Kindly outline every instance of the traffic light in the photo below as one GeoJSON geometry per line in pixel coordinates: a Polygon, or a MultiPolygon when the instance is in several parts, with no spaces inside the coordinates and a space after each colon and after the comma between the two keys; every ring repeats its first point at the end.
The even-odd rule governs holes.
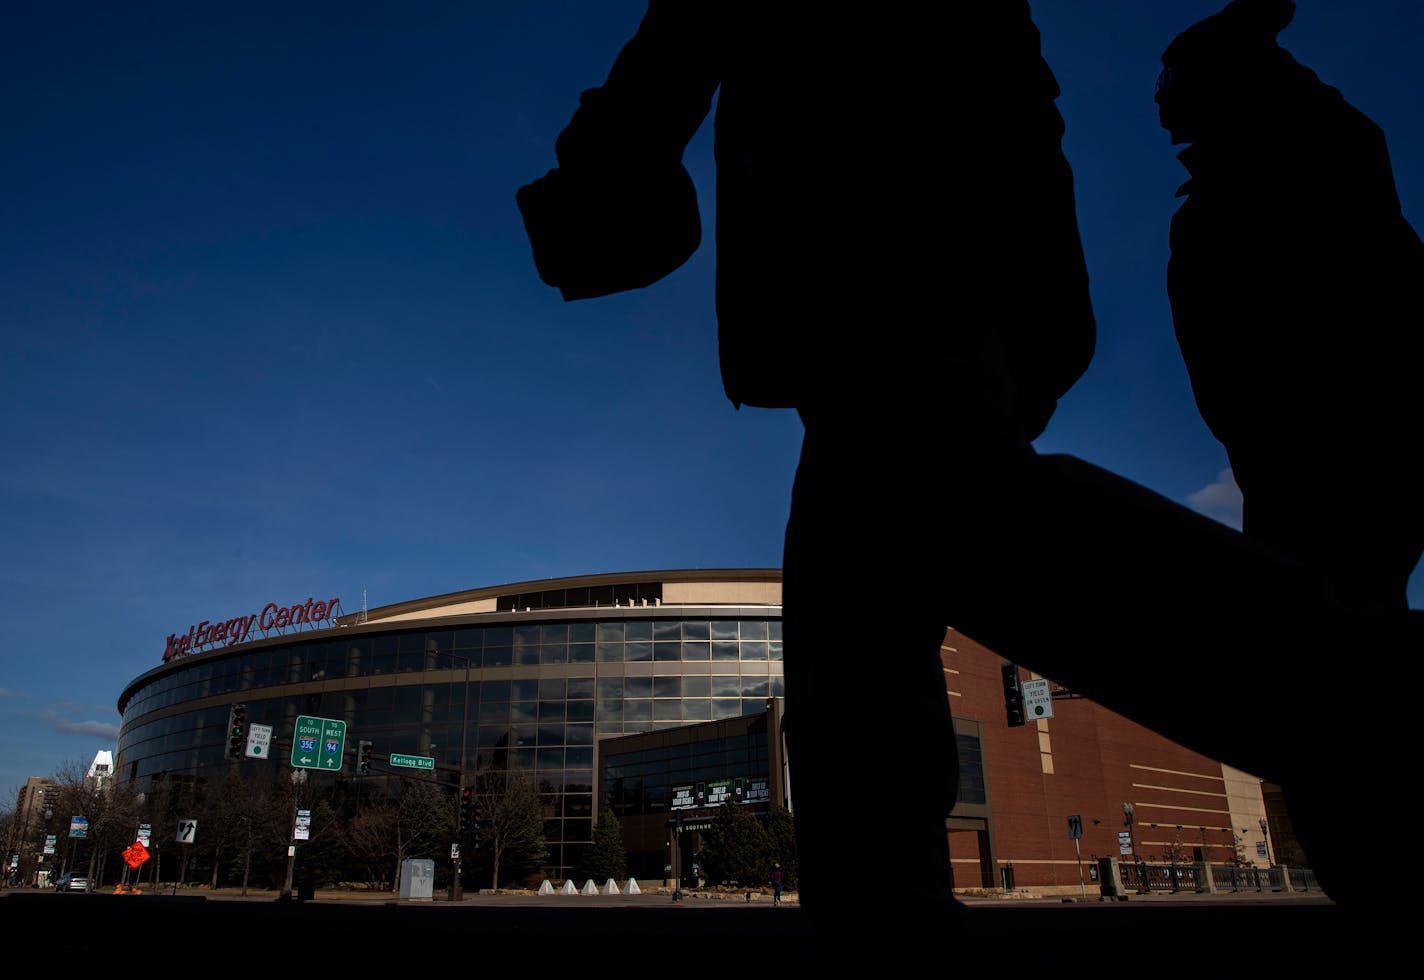
{"type": "Polygon", "coordinates": [[[232,759],[237,760],[242,758],[245,753],[245,746],[247,735],[247,710],[245,704],[235,704],[230,707],[228,730],[229,737],[228,756],[232,759]]]}
{"type": "Polygon", "coordinates": [[[368,740],[360,740],[358,744],[357,765],[358,773],[362,775],[369,774],[372,759],[373,743],[368,740]]]}
{"type": "Polygon", "coordinates": [[[1017,664],[1003,663],[1001,667],[1007,721],[1008,727],[1018,727],[1025,725],[1025,716],[1024,703],[1017,664]]]}
{"type": "Polygon", "coordinates": [[[469,787],[461,789],[458,817],[458,837],[464,838],[471,833],[475,823],[475,815],[473,790],[469,787]]]}

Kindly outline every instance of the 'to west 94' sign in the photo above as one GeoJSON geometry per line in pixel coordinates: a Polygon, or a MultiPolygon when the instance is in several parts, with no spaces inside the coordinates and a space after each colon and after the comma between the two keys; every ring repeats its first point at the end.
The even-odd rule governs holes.
{"type": "Polygon", "coordinates": [[[297,716],[294,729],[291,765],[295,768],[328,771],[341,771],[343,758],[346,728],[345,721],[308,716],[297,716]]]}

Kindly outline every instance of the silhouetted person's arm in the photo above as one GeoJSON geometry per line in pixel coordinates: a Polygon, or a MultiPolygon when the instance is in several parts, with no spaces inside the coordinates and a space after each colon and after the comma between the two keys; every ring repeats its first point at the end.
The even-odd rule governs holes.
{"type": "Polygon", "coordinates": [[[698,247],[701,232],[695,189],[681,162],[682,153],[708,112],[719,81],[715,68],[716,26],[701,3],[652,2],[636,34],[622,50],[603,86],[583,92],[578,109],[555,145],[559,167],[519,192],[518,199],[542,280],[560,289],[566,301],[648,286],[680,266],[698,247]]]}

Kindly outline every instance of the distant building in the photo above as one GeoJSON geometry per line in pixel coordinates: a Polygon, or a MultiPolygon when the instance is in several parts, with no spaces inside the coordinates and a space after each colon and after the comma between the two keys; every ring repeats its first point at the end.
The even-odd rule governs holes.
{"type": "Polygon", "coordinates": [[[6,878],[16,883],[34,884],[47,882],[49,876],[46,865],[53,863],[53,853],[45,855],[46,835],[57,832],[53,829],[69,818],[57,812],[59,805],[57,781],[48,777],[30,777],[18,793],[14,821],[4,857],[6,878]]]}
{"type": "MultiPolygon", "coordinates": [[[[97,757],[91,775],[113,772],[146,791],[155,780],[217,781],[235,764],[247,774],[272,779],[288,774],[299,715],[345,722],[345,746],[331,745],[330,771],[310,775],[375,794],[416,773],[415,760],[434,760],[432,777],[454,789],[482,769],[531,772],[547,797],[548,876],[575,876],[599,810],[612,806],[625,820],[630,855],[644,876],[675,862],[664,827],[679,814],[691,836],[720,800],[741,791],[758,811],[782,802],[795,809],[795,760],[781,753],[779,702],[783,695],[780,574],[775,568],[614,573],[485,587],[344,614],[337,598],[302,598],[221,620],[203,620],[167,638],[163,663],[131,681],[118,700],[122,721],[115,771],[97,757]],[[256,759],[230,740],[228,726],[235,704],[245,709],[247,724],[271,727],[270,744],[256,759]],[[359,776],[354,764],[359,741],[372,742],[373,771],[359,776]]],[[[999,656],[950,629],[941,650],[961,761],[960,802],[947,823],[958,888],[1025,886],[1076,892],[1094,857],[1257,862],[1265,810],[1259,780],[1182,748],[1083,698],[1059,690],[1051,716],[1008,727],[999,656]],[[1067,818],[1080,817],[1082,836],[1076,852],[1067,818]],[[1135,823],[1126,827],[1123,804],[1130,804],[1135,823]]],[[[859,774],[858,826],[872,830],[875,812],[914,788],[877,785],[872,774],[859,774]]],[[[867,696],[873,696],[876,672],[894,668],[894,659],[880,650],[864,664],[867,696]]],[[[866,737],[848,709],[845,738],[866,737]]],[[[856,592],[847,587],[847,622],[856,622],[856,592]]],[[[915,751],[879,731],[889,751],[915,751]]],[[[680,840],[683,859],[697,848],[692,836],[680,840]]],[[[1195,691],[1183,689],[1183,711],[1196,702],[1195,691]]],[[[324,752],[324,739],[311,739],[310,752],[324,752]]]]}
{"type": "Polygon", "coordinates": [[[96,754],[86,773],[85,780],[86,788],[96,792],[101,792],[108,788],[113,778],[113,753],[108,750],[100,750],[96,754]]]}

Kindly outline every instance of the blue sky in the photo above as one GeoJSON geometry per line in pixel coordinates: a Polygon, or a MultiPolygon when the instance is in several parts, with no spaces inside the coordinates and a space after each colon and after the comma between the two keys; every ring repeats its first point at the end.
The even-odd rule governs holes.
{"type": "MultiPolygon", "coordinates": [[[[645,9],[636,1],[492,3],[35,4],[8,10],[0,37],[0,336],[0,621],[0,794],[114,743],[123,684],[160,662],[166,636],[195,623],[338,594],[348,610],[458,589],[569,574],[682,567],[776,566],[799,438],[793,413],[732,408],[719,388],[713,310],[711,125],[687,152],[710,231],[686,267],[647,291],[568,305],[536,278],[512,194],[553,165],[553,141],[585,88],[598,84],[645,9]]],[[[1032,6],[1059,83],[1100,332],[1097,357],[1038,444],[1042,450],[1074,453],[1229,520],[1234,504],[1219,484],[1227,459],[1198,418],[1172,334],[1164,280],[1173,192],[1185,178],[1150,101],[1163,47],[1220,3],[1042,0],[1032,6]]],[[[1423,7],[1415,0],[1305,3],[1280,41],[1386,130],[1406,216],[1424,222],[1423,7]]],[[[1424,582],[1416,572],[1410,602],[1424,607],[1424,582]]]]}

